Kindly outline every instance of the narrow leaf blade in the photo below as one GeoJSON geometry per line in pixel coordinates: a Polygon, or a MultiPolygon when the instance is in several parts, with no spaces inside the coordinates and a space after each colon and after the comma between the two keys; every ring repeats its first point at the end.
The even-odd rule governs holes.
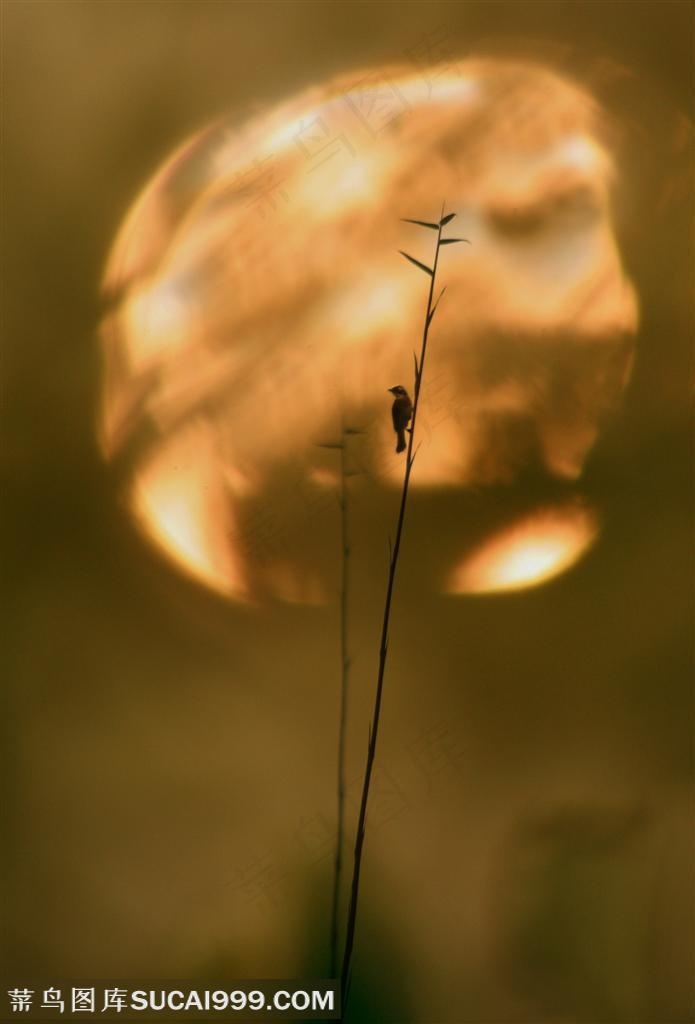
{"type": "Polygon", "coordinates": [[[442,297],[446,290],[446,286],[444,286],[441,291],[429,315],[427,323],[430,324],[435,314],[442,297]]]}
{"type": "Polygon", "coordinates": [[[398,251],[402,255],[413,264],[422,270],[430,276],[432,276],[433,272],[432,269],[413,257],[401,250],[398,251]]]}
{"type": "Polygon", "coordinates": [[[456,213],[450,213],[443,217],[440,221],[440,226],[444,226],[456,217],[456,213]]]}
{"type": "Polygon", "coordinates": [[[439,226],[438,224],[419,220],[406,218],[400,219],[404,222],[414,224],[420,226],[426,227],[434,230],[438,230],[439,226]]]}
{"type": "Polygon", "coordinates": [[[450,238],[448,239],[444,239],[440,240],[440,245],[444,245],[453,244],[460,242],[464,242],[471,245],[470,240],[463,238],[450,238]]]}

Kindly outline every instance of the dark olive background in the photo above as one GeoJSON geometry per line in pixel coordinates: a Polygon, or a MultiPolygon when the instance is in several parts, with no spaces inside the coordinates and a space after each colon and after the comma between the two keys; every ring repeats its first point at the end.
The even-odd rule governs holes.
{"type": "MultiPolygon", "coordinates": [[[[5,608],[5,965],[11,978],[103,977],[320,976],[325,970],[337,703],[337,608],[236,611],[181,578],[142,544],[121,510],[116,483],[98,457],[93,431],[100,378],[98,285],[109,244],[130,201],[164,157],[185,135],[223,112],[245,114],[343,69],[395,59],[442,25],[457,52],[537,53],[585,81],[599,62],[631,72],[597,78],[602,100],[629,129],[621,156],[620,240],[643,307],[637,364],[623,416],[602,440],[587,469],[586,489],[602,510],[602,540],[577,569],[544,588],[499,598],[445,600],[430,585],[432,538],[509,512],[525,493],[419,499],[411,509],[393,628],[380,760],[386,774],[370,820],[355,972],[353,1018],[373,1021],[671,1022],[693,1020],[692,784],[693,780],[691,461],[688,407],[692,321],[690,215],[682,117],[692,113],[693,57],[691,3],[62,3],[3,3],[3,343],[5,608]]],[[[354,789],[364,752],[393,495],[356,490],[350,777],[354,789]]],[[[329,539],[338,519],[327,515],[321,527],[329,539]]]]}

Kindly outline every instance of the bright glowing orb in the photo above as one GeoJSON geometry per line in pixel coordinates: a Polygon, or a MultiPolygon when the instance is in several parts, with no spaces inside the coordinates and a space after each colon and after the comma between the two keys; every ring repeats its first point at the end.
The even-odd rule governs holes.
{"type": "MultiPolygon", "coordinates": [[[[448,289],[434,321],[421,396],[413,490],[511,485],[531,460],[550,476],[577,481],[606,416],[617,407],[630,372],[638,312],[635,291],[625,274],[612,223],[612,191],[619,185],[609,133],[599,104],[575,82],[535,63],[469,57],[449,68],[385,67],[343,75],[261,111],[245,125],[221,120],[180,147],[149,182],[119,231],[103,280],[110,305],[102,327],[105,381],[98,427],[103,455],[128,466],[127,501],[140,530],[177,567],[225,597],[248,601],[266,595],[302,602],[319,600],[330,560],[325,552],[314,569],[289,551],[286,504],[303,483],[330,497],[332,467],[320,462],[320,445],[340,436],[341,420],[359,429],[350,444],[360,474],[386,488],[399,487],[404,467],[394,448],[387,387],[412,380],[412,353],[419,343],[426,282],[397,254],[402,248],[425,262],[431,258],[431,234],[401,219],[435,217],[443,199],[457,218],[455,234],[473,242],[441,252],[441,282],[448,289]]],[[[556,575],[586,548],[589,526],[545,523],[475,564],[456,572],[454,589],[473,593],[528,585],[556,575]]]]}

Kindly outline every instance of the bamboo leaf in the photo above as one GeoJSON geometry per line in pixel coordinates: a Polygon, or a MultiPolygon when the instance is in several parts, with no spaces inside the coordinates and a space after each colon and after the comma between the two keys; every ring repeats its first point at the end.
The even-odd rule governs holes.
{"type": "Polygon", "coordinates": [[[422,270],[430,276],[432,276],[433,272],[431,268],[426,265],[403,251],[399,249],[399,253],[402,255],[413,264],[422,270]]]}
{"type": "Polygon", "coordinates": [[[434,305],[428,318],[428,327],[431,322],[433,318],[440,301],[443,295],[446,290],[446,286],[444,286],[441,291],[434,305]]]}
{"type": "Polygon", "coordinates": [[[453,244],[460,242],[464,242],[468,244],[471,244],[469,240],[464,238],[452,238],[448,239],[444,239],[440,240],[440,245],[444,245],[453,244]]]}
{"type": "Polygon", "coordinates": [[[440,221],[440,226],[444,226],[456,217],[456,213],[450,213],[443,217],[440,221]]]}
{"type": "Polygon", "coordinates": [[[438,224],[424,221],[406,218],[400,219],[404,222],[414,224],[420,226],[426,227],[434,230],[438,230],[439,226],[438,224]]]}

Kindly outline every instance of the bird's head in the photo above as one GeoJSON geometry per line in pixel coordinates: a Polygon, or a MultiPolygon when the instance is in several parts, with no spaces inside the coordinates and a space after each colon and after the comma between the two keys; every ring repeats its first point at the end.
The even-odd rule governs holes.
{"type": "Polygon", "coordinates": [[[396,397],[400,397],[407,396],[407,392],[405,388],[401,385],[397,385],[388,389],[388,391],[396,397]]]}

